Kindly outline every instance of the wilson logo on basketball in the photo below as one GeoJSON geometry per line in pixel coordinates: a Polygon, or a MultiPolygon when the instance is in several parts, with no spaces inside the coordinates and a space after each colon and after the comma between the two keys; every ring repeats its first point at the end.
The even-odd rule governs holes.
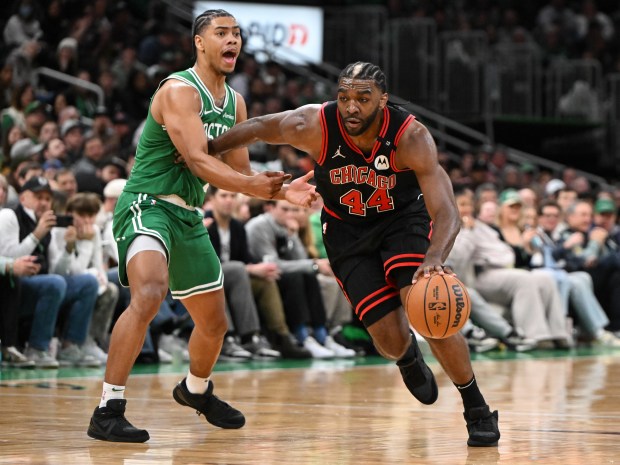
{"type": "Polygon", "coordinates": [[[455,300],[456,306],[456,312],[454,320],[452,326],[455,327],[459,326],[461,318],[461,314],[465,306],[465,303],[461,286],[456,284],[451,287],[456,298],[455,300]]]}

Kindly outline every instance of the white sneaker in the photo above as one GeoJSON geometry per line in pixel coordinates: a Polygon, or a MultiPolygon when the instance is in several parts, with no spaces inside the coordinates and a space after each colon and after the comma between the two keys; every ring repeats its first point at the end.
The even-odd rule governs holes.
{"type": "Polygon", "coordinates": [[[49,352],[35,349],[30,347],[25,350],[25,356],[30,360],[34,362],[36,368],[59,368],[59,362],[50,355],[49,352]]]}
{"type": "Polygon", "coordinates": [[[52,358],[57,359],[58,351],[60,344],[58,337],[52,337],[49,344],[48,351],[49,354],[52,358]]]}
{"type": "Polygon", "coordinates": [[[325,342],[324,347],[334,352],[335,358],[352,358],[356,356],[356,352],[352,349],[347,348],[339,344],[334,340],[332,336],[327,336],[325,342]]]}
{"type": "Polygon", "coordinates": [[[92,356],[103,364],[107,363],[108,354],[102,349],[97,344],[93,339],[89,337],[86,341],[81,347],[83,353],[92,356]]]}
{"type": "Polygon", "coordinates": [[[494,349],[499,346],[499,340],[495,338],[489,337],[485,331],[481,328],[474,326],[472,326],[470,330],[464,333],[465,338],[471,352],[480,353],[486,352],[494,349]]]}
{"type": "Polygon", "coordinates": [[[280,352],[272,348],[271,345],[264,336],[256,334],[252,336],[251,341],[247,343],[242,345],[242,348],[253,354],[253,359],[260,360],[273,360],[280,359],[282,356],[280,352]]]}
{"type": "Polygon", "coordinates": [[[58,350],[58,361],[61,366],[72,366],[96,368],[101,366],[101,362],[91,355],[86,354],[75,344],[70,344],[65,347],[58,350]]]}
{"type": "Polygon", "coordinates": [[[159,339],[158,346],[165,351],[170,354],[175,354],[180,353],[183,362],[190,362],[189,352],[187,347],[187,343],[179,337],[172,334],[162,334],[159,339]]]}
{"type": "Polygon", "coordinates": [[[2,366],[17,368],[35,368],[35,362],[27,357],[22,353],[14,346],[10,346],[1,349],[2,357],[2,366]]]}
{"type": "Polygon", "coordinates": [[[159,363],[164,364],[171,364],[173,361],[173,356],[162,348],[158,348],[158,353],[159,363]]]}
{"type": "Polygon", "coordinates": [[[308,336],[304,341],[303,346],[312,354],[312,358],[321,359],[330,359],[335,357],[335,352],[325,347],[320,344],[312,337],[308,336]]]}
{"type": "Polygon", "coordinates": [[[604,330],[600,336],[593,341],[594,345],[607,347],[614,348],[620,348],[620,338],[613,333],[609,331],[604,330]]]}
{"type": "Polygon", "coordinates": [[[219,355],[218,360],[224,361],[237,362],[243,362],[252,360],[253,354],[246,350],[238,344],[234,336],[227,336],[224,341],[219,355]]]}

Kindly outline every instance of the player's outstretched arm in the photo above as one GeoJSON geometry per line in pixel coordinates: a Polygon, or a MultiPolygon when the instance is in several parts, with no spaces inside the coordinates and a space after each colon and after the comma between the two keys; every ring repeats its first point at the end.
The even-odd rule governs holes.
{"type": "Polygon", "coordinates": [[[252,118],[236,125],[224,134],[209,142],[209,152],[215,154],[221,154],[233,149],[247,146],[255,142],[260,141],[276,145],[288,144],[311,155],[315,160],[320,148],[322,137],[319,119],[319,105],[306,105],[298,109],[252,118]]]}
{"type": "MultiPolygon", "coordinates": [[[[217,138],[209,142],[209,153],[222,155],[223,160],[227,158],[229,153],[245,150],[244,147],[257,141],[263,141],[267,143],[277,145],[288,144],[298,149],[306,152],[316,160],[321,146],[322,136],[319,118],[320,105],[307,105],[297,109],[250,119],[236,125],[228,131],[217,138]]],[[[285,199],[292,203],[307,207],[317,198],[316,189],[307,182],[313,177],[313,171],[285,186],[273,197],[279,199],[285,199]]]]}
{"type": "Polygon", "coordinates": [[[154,99],[151,109],[154,119],[164,124],[171,139],[176,148],[181,154],[188,167],[194,175],[223,189],[235,192],[241,192],[257,197],[270,199],[280,191],[285,180],[291,177],[281,172],[265,172],[250,176],[239,173],[226,164],[214,157],[207,156],[208,145],[202,122],[198,115],[200,110],[200,98],[198,94],[192,87],[180,82],[170,80],[158,91],[154,99]]]}
{"type": "MultiPolygon", "coordinates": [[[[445,170],[439,165],[435,143],[427,128],[415,120],[407,130],[399,146],[397,156],[400,168],[408,167],[414,170],[422,191],[425,203],[433,222],[433,233],[430,245],[426,253],[426,257],[414,276],[414,282],[423,275],[428,275],[431,271],[444,272],[443,265],[448,256],[460,227],[460,220],[454,196],[451,182],[445,170]]],[[[452,272],[446,268],[445,272],[452,272]]]]}

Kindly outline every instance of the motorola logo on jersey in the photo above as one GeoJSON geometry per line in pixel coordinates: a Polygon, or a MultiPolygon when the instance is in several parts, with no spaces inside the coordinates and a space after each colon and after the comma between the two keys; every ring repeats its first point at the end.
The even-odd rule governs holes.
{"type": "Polygon", "coordinates": [[[380,155],[375,158],[374,165],[377,170],[386,170],[390,168],[389,162],[387,157],[384,155],[380,155]]]}

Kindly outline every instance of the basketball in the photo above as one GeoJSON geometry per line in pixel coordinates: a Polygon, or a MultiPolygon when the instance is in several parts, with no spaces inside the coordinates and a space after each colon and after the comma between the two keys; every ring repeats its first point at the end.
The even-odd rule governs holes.
{"type": "Polygon", "coordinates": [[[407,295],[405,305],[409,321],[415,330],[422,336],[435,339],[447,338],[458,332],[470,316],[471,302],[465,286],[453,275],[431,274],[430,278],[420,278],[410,289],[407,295]]]}

